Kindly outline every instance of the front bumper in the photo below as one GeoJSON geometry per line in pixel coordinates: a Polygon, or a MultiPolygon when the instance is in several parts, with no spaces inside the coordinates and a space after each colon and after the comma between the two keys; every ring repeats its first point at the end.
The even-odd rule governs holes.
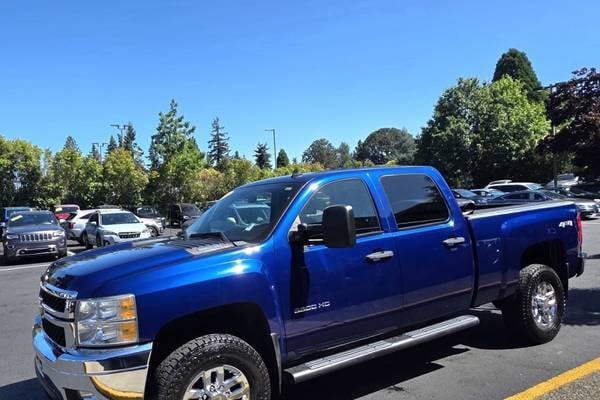
{"type": "Polygon", "coordinates": [[[152,237],[150,233],[146,233],[142,232],[138,237],[133,237],[129,238],[125,237],[121,237],[116,235],[103,235],[103,237],[104,241],[108,244],[114,244],[118,243],[129,242],[138,240],[147,239],[152,237]]]}
{"type": "Polygon", "coordinates": [[[35,368],[37,377],[47,393],[53,400],[76,400],[80,399],[93,400],[126,399],[130,400],[143,399],[149,362],[152,347],[152,343],[118,348],[108,350],[94,349],[64,350],[49,340],[44,333],[41,326],[41,319],[38,315],[35,320],[32,334],[35,353],[35,368]]]}
{"type": "Polygon", "coordinates": [[[16,241],[16,242],[9,241],[5,248],[9,257],[24,257],[46,255],[64,255],[67,251],[67,245],[65,237],[54,241],[42,242],[28,242],[24,243],[16,241]]]}

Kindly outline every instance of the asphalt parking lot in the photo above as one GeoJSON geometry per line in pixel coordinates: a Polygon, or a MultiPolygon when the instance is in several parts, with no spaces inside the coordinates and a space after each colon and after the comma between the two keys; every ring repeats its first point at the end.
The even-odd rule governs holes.
{"type": "MultiPolygon", "coordinates": [[[[561,383],[560,374],[600,357],[600,239],[600,219],[584,222],[584,249],[589,253],[585,275],[571,280],[568,312],[562,329],[555,341],[539,346],[528,346],[504,328],[499,312],[489,307],[472,311],[482,320],[479,327],[351,368],[299,385],[285,387],[284,399],[461,399],[504,399],[546,381],[561,383]]],[[[42,389],[34,378],[33,357],[30,341],[31,322],[37,309],[37,294],[40,275],[51,260],[42,259],[10,266],[0,265],[0,399],[45,399],[42,389]]],[[[542,399],[600,399],[598,389],[600,378],[599,374],[592,374],[565,385],[546,395],[542,399]]],[[[80,246],[72,245],[69,250],[76,252],[83,250],[80,246]]],[[[528,397],[521,396],[514,399],[523,400],[528,397]]]]}

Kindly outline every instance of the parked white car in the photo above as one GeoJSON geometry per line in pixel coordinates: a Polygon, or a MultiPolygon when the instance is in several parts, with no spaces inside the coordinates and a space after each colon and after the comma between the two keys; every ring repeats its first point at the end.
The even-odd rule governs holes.
{"type": "Polygon", "coordinates": [[[150,218],[146,218],[136,217],[149,228],[151,232],[151,236],[154,237],[159,236],[164,230],[163,226],[157,220],[150,218]]]}
{"type": "Polygon", "coordinates": [[[537,190],[542,189],[542,186],[539,184],[531,182],[515,182],[508,180],[503,180],[501,181],[494,181],[489,183],[485,188],[488,189],[494,189],[499,190],[506,193],[518,191],[529,190],[537,190]]]}
{"type": "Polygon", "coordinates": [[[128,211],[117,209],[101,209],[94,212],[89,218],[82,236],[83,243],[87,248],[91,248],[95,245],[98,247],[117,243],[149,238],[152,236],[151,230],[132,213],[128,211]]]}
{"type": "Polygon", "coordinates": [[[83,242],[82,234],[89,219],[92,214],[98,210],[79,210],[76,215],[66,221],[64,225],[65,231],[66,229],[68,239],[75,240],[82,244],[83,242]]]}

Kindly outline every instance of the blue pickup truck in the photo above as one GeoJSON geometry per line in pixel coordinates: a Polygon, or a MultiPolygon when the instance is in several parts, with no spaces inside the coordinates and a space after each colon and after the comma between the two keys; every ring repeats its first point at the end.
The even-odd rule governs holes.
{"type": "Polygon", "coordinates": [[[505,323],[533,344],[550,341],[559,330],[566,305],[569,278],[584,273],[581,220],[574,203],[561,202],[494,208],[463,214],[445,180],[431,167],[390,167],[297,174],[260,181],[237,188],[212,206],[181,237],[161,238],[118,244],[85,252],[54,262],[41,278],[40,307],[33,329],[36,374],[48,394],[55,399],[269,399],[278,395],[283,381],[298,382],[471,327],[480,322],[468,309],[492,301],[501,309],[505,323]]]}

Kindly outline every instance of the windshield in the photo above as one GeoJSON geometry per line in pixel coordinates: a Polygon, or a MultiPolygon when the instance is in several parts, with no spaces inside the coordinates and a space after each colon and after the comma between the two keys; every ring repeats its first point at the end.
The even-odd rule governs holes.
{"type": "Polygon", "coordinates": [[[19,213],[25,211],[30,211],[30,209],[28,208],[24,208],[20,209],[6,209],[5,211],[5,215],[7,219],[12,215],[16,213],[19,213]]]}
{"type": "Polygon", "coordinates": [[[75,206],[60,206],[55,209],[55,213],[73,213],[79,211],[79,208],[75,206]]]}
{"type": "Polygon", "coordinates": [[[553,199],[568,199],[568,197],[562,194],[551,191],[542,191],[544,194],[553,199]]]}
{"type": "Polygon", "coordinates": [[[45,212],[43,213],[22,213],[24,214],[15,213],[8,221],[8,227],[17,227],[31,225],[58,225],[58,222],[54,216],[54,215],[45,212]]]}
{"type": "Polygon", "coordinates": [[[148,217],[152,217],[159,216],[158,212],[152,207],[141,207],[137,209],[137,214],[141,216],[148,217]]]}
{"type": "Polygon", "coordinates": [[[108,214],[102,214],[102,225],[130,224],[139,223],[139,220],[131,213],[110,213],[108,214]]]}
{"type": "Polygon", "coordinates": [[[182,204],[182,212],[188,215],[196,215],[200,214],[200,212],[199,208],[192,204],[182,204]]]}
{"type": "Polygon", "coordinates": [[[465,189],[454,189],[454,191],[460,195],[462,197],[466,198],[470,198],[477,197],[477,194],[465,189]]]}
{"type": "Polygon", "coordinates": [[[211,207],[193,224],[186,231],[186,237],[192,237],[213,232],[222,232],[230,241],[240,241],[252,243],[258,243],[263,241],[274,227],[280,217],[300,188],[300,184],[266,184],[236,189],[224,197],[211,207]]]}

